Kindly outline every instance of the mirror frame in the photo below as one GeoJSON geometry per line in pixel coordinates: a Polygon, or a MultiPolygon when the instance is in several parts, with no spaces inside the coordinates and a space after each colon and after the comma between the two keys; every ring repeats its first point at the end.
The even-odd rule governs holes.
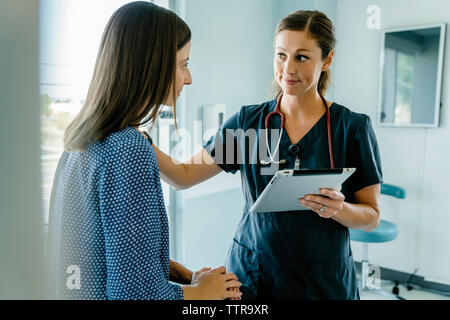
{"type": "Polygon", "coordinates": [[[378,92],[378,100],[377,121],[378,125],[384,127],[407,128],[438,128],[439,126],[440,111],[442,106],[441,96],[443,72],[446,26],[446,22],[440,23],[392,28],[386,28],[382,30],[379,67],[378,92]],[[434,122],[430,124],[421,123],[415,124],[404,124],[384,123],[381,120],[382,106],[383,96],[382,98],[383,89],[384,67],[384,63],[385,41],[387,33],[424,29],[428,29],[431,28],[440,28],[439,50],[438,61],[437,79],[436,83],[435,100],[435,107],[434,122]]]}

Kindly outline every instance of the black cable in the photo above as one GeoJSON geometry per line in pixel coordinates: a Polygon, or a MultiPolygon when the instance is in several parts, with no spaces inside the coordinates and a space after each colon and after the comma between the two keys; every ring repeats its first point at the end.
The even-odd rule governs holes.
{"type": "MultiPolygon", "coordinates": [[[[412,275],[410,277],[407,283],[402,285],[406,286],[406,287],[409,291],[413,289],[438,295],[447,296],[445,297],[450,297],[450,291],[443,291],[441,290],[424,287],[420,285],[416,284],[412,284],[410,283],[418,270],[416,269],[412,275]]],[[[399,285],[401,284],[400,281],[396,280],[390,280],[395,284],[393,288],[392,289],[392,293],[402,300],[404,300],[405,299],[399,296],[398,297],[399,291],[399,285]]]]}
{"type": "Polygon", "coordinates": [[[413,278],[418,270],[418,269],[417,267],[411,275],[405,286],[406,286],[407,290],[409,291],[413,289],[413,288],[410,284],[413,278]]]}

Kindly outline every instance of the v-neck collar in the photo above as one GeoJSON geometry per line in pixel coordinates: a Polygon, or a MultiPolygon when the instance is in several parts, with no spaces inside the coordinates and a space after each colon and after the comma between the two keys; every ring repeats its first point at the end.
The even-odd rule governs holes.
{"type": "MultiPolygon", "coordinates": [[[[322,134],[327,134],[327,117],[325,112],[322,116],[304,136],[300,140],[295,143],[293,143],[297,145],[303,150],[307,148],[313,142],[322,134]]],[[[283,130],[280,144],[287,146],[289,146],[293,144],[291,141],[286,130],[283,130]]],[[[330,116],[331,120],[333,119],[332,115],[333,113],[335,102],[333,102],[329,108],[330,116]]],[[[276,100],[275,100],[272,108],[274,110],[276,106],[276,100]]]]}
{"type": "MultiPolygon", "coordinates": [[[[302,149],[306,149],[312,142],[316,140],[317,137],[323,134],[327,134],[327,116],[325,112],[324,114],[298,142],[292,143],[290,139],[286,130],[283,130],[282,136],[282,140],[285,139],[288,145],[294,144],[298,145],[302,149]]],[[[334,102],[329,108],[330,115],[331,117],[331,110],[334,104],[334,102]]]]}

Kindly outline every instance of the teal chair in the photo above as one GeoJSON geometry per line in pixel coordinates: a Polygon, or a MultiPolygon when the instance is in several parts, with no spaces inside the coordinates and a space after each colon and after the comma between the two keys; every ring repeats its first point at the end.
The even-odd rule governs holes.
{"type": "MultiPolygon", "coordinates": [[[[398,233],[398,228],[394,223],[381,219],[378,227],[370,232],[353,229],[349,229],[350,233],[350,239],[354,241],[363,242],[363,255],[361,263],[361,278],[360,291],[368,290],[367,286],[366,286],[369,275],[368,244],[369,243],[377,243],[390,241],[396,238],[398,233]]],[[[381,184],[381,194],[391,196],[400,199],[405,199],[406,194],[404,189],[390,184],[381,184]]],[[[391,295],[380,290],[373,290],[385,295],[389,296],[391,295]]]]}

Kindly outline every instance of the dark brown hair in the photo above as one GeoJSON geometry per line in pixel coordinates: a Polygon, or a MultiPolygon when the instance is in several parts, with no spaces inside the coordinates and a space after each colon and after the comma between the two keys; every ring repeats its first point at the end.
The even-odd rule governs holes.
{"type": "MultiPolygon", "coordinates": [[[[285,30],[300,31],[304,31],[308,32],[309,36],[316,40],[322,52],[322,59],[326,58],[335,45],[334,27],[332,23],[326,15],[319,11],[298,10],[283,18],[278,25],[275,34],[275,38],[281,32],[285,30]]],[[[330,69],[321,73],[317,89],[320,95],[324,96],[325,93],[330,84],[331,78],[331,74],[330,69]]],[[[274,90],[277,97],[281,94],[281,89],[275,81],[273,87],[274,90]]]]}
{"type": "MultiPolygon", "coordinates": [[[[113,14],[108,23],[103,34],[97,58],[93,76],[83,108],[66,130],[64,138],[64,147],[66,151],[84,151],[89,144],[104,139],[114,132],[120,131],[129,126],[139,126],[155,120],[159,113],[160,107],[171,93],[175,104],[176,96],[175,80],[176,74],[176,57],[177,51],[184,47],[191,39],[191,32],[186,23],[173,12],[169,10],[145,1],[137,1],[124,5],[113,14]]],[[[174,118],[176,118],[176,106],[174,106],[174,118]]]]}

